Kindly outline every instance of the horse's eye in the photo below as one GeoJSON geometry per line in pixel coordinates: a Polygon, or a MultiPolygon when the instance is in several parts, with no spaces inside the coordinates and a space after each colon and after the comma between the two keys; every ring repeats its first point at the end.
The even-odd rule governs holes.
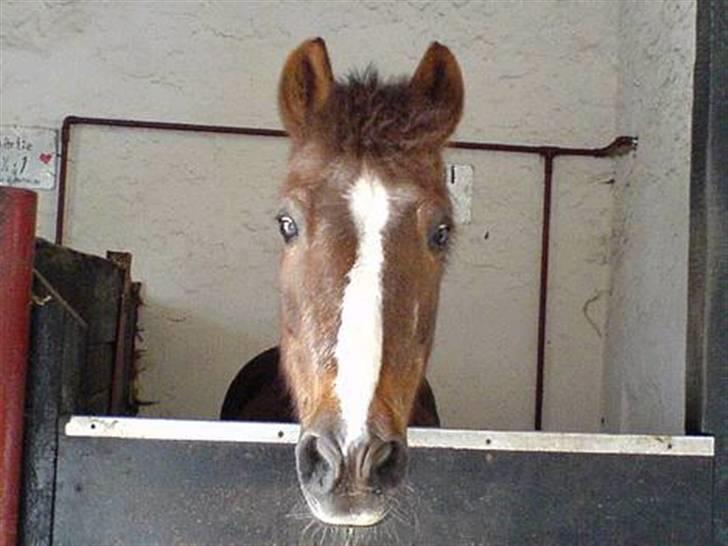
{"type": "Polygon", "coordinates": [[[290,216],[286,215],[281,215],[277,217],[279,225],[279,230],[285,242],[287,243],[294,239],[298,234],[298,230],[297,226],[295,222],[290,216]]]}
{"type": "Polygon", "coordinates": [[[442,223],[437,226],[432,232],[429,239],[429,243],[431,247],[435,250],[444,250],[447,246],[449,242],[450,238],[450,234],[451,228],[448,224],[442,223]]]}

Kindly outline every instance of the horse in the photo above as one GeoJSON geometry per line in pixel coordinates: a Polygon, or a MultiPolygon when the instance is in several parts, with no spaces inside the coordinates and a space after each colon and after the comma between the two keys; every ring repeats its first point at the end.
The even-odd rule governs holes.
{"type": "MultiPolygon", "coordinates": [[[[294,406],[280,364],[280,349],[276,346],[264,351],[242,366],[228,387],[220,412],[220,420],[229,421],[247,421],[289,423],[297,423],[294,406]]],[[[409,420],[409,426],[435,428],[441,427],[434,394],[426,378],[424,378],[419,388],[409,420]]]]}
{"type": "Polygon", "coordinates": [[[440,287],[455,229],[451,204],[443,175],[442,148],[462,117],[464,88],[460,66],[448,48],[433,41],[411,77],[383,81],[372,67],[335,80],[325,42],[317,37],[304,42],[289,54],[279,79],[278,100],[280,118],[290,138],[288,172],[281,189],[281,207],[276,217],[283,242],[280,263],[280,353],[274,356],[280,363],[280,386],[286,393],[277,403],[291,406],[293,418],[302,424],[295,452],[298,483],[312,515],[328,525],[369,526],[381,522],[391,509],[407,471],[407,428],[430,391],[424,379],[435,330],[440,287]]]}

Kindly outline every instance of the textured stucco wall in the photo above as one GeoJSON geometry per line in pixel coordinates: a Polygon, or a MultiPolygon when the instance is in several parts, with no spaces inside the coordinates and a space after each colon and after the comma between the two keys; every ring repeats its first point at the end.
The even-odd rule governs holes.
{"type": "Polygon", "coordinates": [[[626,2],[620,5],[620,79],[617,116],[618,133],[639,135],[639,152],[618,161],[611,259],[613,272],[605,354],[605,429],[611,431],[678,433],[684,430],[684,383],[686,348],[687,278],[692,74],[695,52],[695,2],[626,2]]]}
{"type": "MultiPolygon", "coordinates": [[[[363,2],[346,4],[255,2],[5,2],[0,3],[0,114],[2,122],[57,127],[66,114],[278,127],[274,92],[285,54],[306,36],[325,36],[337,74],[374,61],[385,74],[410,73],[430,41],[437,39],[454,49],[466,77],[467,109],[458,138],[599,147],[615,136],[618,6],[616,2],[363,2]]],[[[145,410],[151,415],[214,417],[227,384],[240,362],[276,341],[276,258],[279,244],[271,218],[276,208],[275,192],[284,168],[285,142],[257,139],[93,129],[75,131],[70,178],[68,243],[84,250],[128,249],[135,254],[134,276],[145,283],[142,397],[161,402],[145,410]]],[[[464,227],[446,279],[431,373],[445,425],[451,426],[528,429],[532,426],[535,359],[542,165],[536,157],[457,151],[449,158],[476,166],[472,224],[464,227]]],[[[607,255],[614,163],[606,160],[559,159],[556,166],[545,425],[552,430],[596,430],[599,426],[602,385],[602,349],[609,270],[607,255]]],[[[55,195],[42,195],[40,233],[51,234],[55,195]]]]}

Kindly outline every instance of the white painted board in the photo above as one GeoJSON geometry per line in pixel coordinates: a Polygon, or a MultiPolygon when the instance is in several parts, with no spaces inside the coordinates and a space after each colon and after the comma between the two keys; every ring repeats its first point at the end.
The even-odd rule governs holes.
{"type": "MultiPolygon", "coordinates": [[[[714,440],[710,437],[669,436],[659,435],[626,435],[498,431],[421,428],[408,428],[408,443],[410,447],[525,452],[544,452],[682,456],[701,456],[712,457],[714,453],[714,440]]],[[[237,422],[85,416],[72,416],[65,426],[66,436],[159,440],[185,440],[227,442],[259,442],[293,444],[297,442],[300,434],[298,425],[286,423],[237,422]]]]}

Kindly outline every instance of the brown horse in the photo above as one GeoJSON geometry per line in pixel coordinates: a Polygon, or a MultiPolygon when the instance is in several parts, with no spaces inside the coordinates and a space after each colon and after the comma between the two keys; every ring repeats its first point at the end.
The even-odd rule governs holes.
{"type": "Polygon", "coordinates": [[[284,245],[280,271],[281,297],[281,365],[302,430],[295,453],[300,486],[311,511],[322,522],[344,525],[373,525],[384,517],[406,471],[406,429],[423,383],[434,334],[440,284],[453,228],[451,205],[443,176],[442,147],[461,118],[464,91],[460,69],[449,49],[433,42],[410,79],[382,83],[372,69],[341,82],[334,79],[323,39],[305,41],[286,60],[279,86],[279,110],[292,144],[278,221],[284,245]]]}
{"type": "MultiPolygon", "coordinates": [[[[273,347],[261,353],[244,365],[238,372],[228,388],[220,413],[220,420],[272,422],[281,423],[297,423],[295,409],[280,363],[280,351],[278,347],[273,347]]],[[[434,395],[427,380],[423,379],[409,418],[409,426],[424,427],[440,427],[440,422],[434,395]]]]}

